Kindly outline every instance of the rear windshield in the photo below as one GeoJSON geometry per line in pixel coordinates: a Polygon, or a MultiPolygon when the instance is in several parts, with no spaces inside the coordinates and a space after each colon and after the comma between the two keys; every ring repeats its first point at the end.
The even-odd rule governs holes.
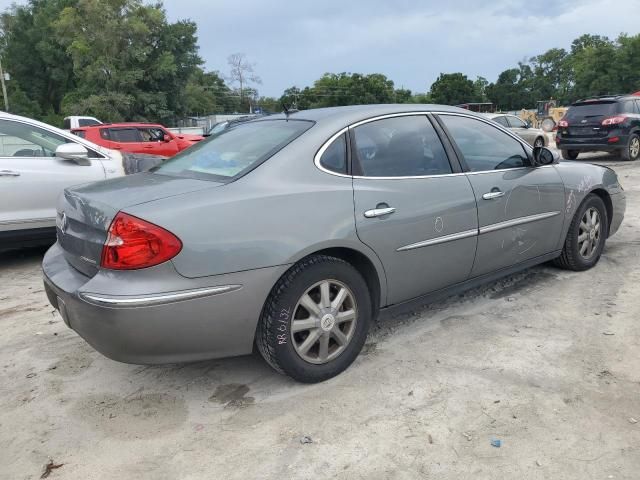
{"type": "Polygon", "coordinates": [[[241,124],[229,128],[198,143],[152,170],[156,173],[217,181],[229,181],[246,173],[269,158],[312,126],[313,122],[301,120],[265,120],[241,124]]]}
{"type": "Polygon", "coordinates": [[[567,116],[569,119],[574,118],[578,118],[595,117],[616,115],[616,102],[590,102],[581,104],[573,105],[568,109],[567,116]]]}

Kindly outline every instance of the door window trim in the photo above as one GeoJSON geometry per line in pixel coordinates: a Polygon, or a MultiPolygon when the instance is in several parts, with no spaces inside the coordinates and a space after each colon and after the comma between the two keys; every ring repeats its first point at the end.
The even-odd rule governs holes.
{"type": "Polygon", "coordinates": [[[452,143],[439,123],[436,122],[430,111],[417,111],[415,112],[407,112],[379,115],[355,122],[341,129],[335,133],[325,141],[316,153],[314,157],[314,164],[320,170],[331,175],[355,179],[378,180],[390,180],[423,179],[465,175],[464,169],[461,163],[452,143]],[[364,124],[380,120],[406,116],[424,116],[426,121],[430,123],[442,145],[448,158],[449,163],[453,173],[429,175],[401,176],[394,176],[390,177],[382,176],[374,176],[352,175],[353,144],[355,136],[351,134],[352,129],[364,124]],[[347,133],[348,143],[348,170],[347,174],[338,173],[327,169],[322,166],[320,162],[322,155],[337,138],[346,132],[347,133]]]}
{"type": "Polygon", "coordinates": [[[454,148],[459,161],[463,168],[464,173],[468,175],[473,174],[484,174],[496,172],[513,171],[524,169],[528,169],[548,167],[553,167],[553,165],[538,166],[534,166],[532,160],[532,147],[517,135],[501,125],[495,122],[483,118],[456,112],[435,111],[433,113],[434,117],[438,122],[448,137],[454,148]],[[486,170],[471,171],[464,161],[464,157],[453,140],[451,134],[444,123],[439,117],[446,115],[470,118],[485,123],[489,126],[505,133],[514,139],[522,146],[530,165],[521,167],[486,170]]]}

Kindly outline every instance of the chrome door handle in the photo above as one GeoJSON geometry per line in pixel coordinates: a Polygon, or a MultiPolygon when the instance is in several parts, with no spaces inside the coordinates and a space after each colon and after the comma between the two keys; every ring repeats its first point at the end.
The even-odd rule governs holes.
{"type": "Polygon", "coordinates": [[[494,191],[490,192],[483,194],[482,198],[485,200],[489,200],[497,198],[504,196],[504,192],[500,191],[494,191]]]}
{"type": "Polygon", "coordinates": [[[10,176],[15,177],[20,176],[20,173],[18,172],[7,170],[0,170],[0,176],[10,176]]]}
{"type": "Polygon", "coordinates": [[[379,208],[368,210],[364,212],[364,216],[367,218],[373,218],[391,214],[395,212],[396,209],[392,207],[388,207],[386,208],[379,208]]]}

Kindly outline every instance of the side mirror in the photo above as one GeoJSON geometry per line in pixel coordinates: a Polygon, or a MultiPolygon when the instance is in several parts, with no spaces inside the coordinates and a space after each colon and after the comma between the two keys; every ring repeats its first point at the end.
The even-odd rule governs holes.
{"type": "Polygon", "coordinates": [[[554,163],[558,163],[559,158],[558,154],[552,151],[546,147],[534,147],[533,152],[534,166],[539,166],[550,165],[554,163]]]}
{"type": "Polygon", "coordinates": [[[172,139],[170,135],[166,134],[163,137],[163,141],[166,142],[170,142],[172,139]]]}
{"type": "Polygon", "coordinates": [[[86,166],[91,164],[88,151],[83,145],[75,143],[66,143],[60,145],[56,148],[55,155],[58,158],[65,160],[69,160],[75,162],[76,164],[86,166]]]}

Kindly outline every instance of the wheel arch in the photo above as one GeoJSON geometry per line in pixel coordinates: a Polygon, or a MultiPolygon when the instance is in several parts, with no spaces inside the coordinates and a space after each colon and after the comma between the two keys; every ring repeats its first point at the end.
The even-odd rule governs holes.
{"type": "Polygon", "coordinates": [[[607,237],[608,237],[611,224],[613,216],[613,204],[609,193],[603,188],[595,188],[588,193],[594,194],[601,198],[605,206],[607,214],[607,237]]]}

